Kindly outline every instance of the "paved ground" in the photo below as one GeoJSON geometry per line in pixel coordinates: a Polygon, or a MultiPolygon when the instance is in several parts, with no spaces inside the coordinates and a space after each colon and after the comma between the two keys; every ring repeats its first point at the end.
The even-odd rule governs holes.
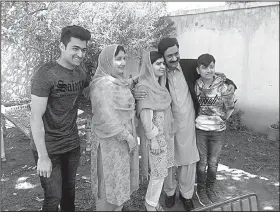
{"type": "MultiPolygon", "coordinates": [[[[220,197],[224,199],[224,200],[250,193],[256,193],[260,201],[260,209],[268,211],[279,211],[279,181],[273,178],[254,175],[239,169],[232,169],[227,166],[220,164],[218,174],[217,189],[219,192],[220,197]]],[[[179,193],[177,188],[176,204],[173,208],[169,208],[163,207],[169,211],[185,211],[182,203],[179,198],[179,193]]],[[[196,208],[201,206],[197,199],[194,194],[193,201],[196,208]]],[[[165,206],[164,200],[164,196],[162,193],[160,200],[161,205],[165,206]]]]}

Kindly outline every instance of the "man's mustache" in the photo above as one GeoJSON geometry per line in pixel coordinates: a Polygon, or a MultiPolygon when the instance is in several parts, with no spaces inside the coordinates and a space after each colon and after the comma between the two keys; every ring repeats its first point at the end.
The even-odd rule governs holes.
{"type": "Polygon", "coordinates": [[[170,61],[170,63],[175,63],[179,61],[179,59],[175,60],[177,61],[170,61]]]}

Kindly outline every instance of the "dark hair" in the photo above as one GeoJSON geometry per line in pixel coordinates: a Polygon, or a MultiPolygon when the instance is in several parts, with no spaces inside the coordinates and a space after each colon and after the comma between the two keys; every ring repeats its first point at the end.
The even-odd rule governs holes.
{"type": "Polygon", "coordinates": [[[159,42],[158,46],[158,50],[161,54],[165,54],[163,53],[169,48],[174,46],[175,44],[179,49],[179,44],[177,39],[175,38],[164,38],[159,42]]]}
{"type": "Polygon", "coordinates": [[[152,65],[157,59],[164,57],[163,56],[163,55],[157,51],[151,51],[150,54],[150,59],[152,65]]]}
{"type": "Polygon", "coordinates": [[[202,65],[206,67],[208,67],[212,61],[215,65],[215,58],[211,55],[207,53],[205,54],[203,54],[198,57],[197,62],[197,63],[198,68],[201,64],[202,65]]]}
{"type": "Polygon", "coordinates": [[[80,26],[72,25],[74,26],[67,26],[62,29],[60,42],[62,42],[65,46],[65,48],[70,41],[71,37],[77,38],[83,41],[89,41],[91,37],[91,32],[86,29],[80,26]]]}
{"type": "Polygon", "coordinates": [[[121,51],[123,51],[125,54],[125,50],[123,46],[119,45],[118,45],[114,56],[116,57],[119,53],[121,51]]]}

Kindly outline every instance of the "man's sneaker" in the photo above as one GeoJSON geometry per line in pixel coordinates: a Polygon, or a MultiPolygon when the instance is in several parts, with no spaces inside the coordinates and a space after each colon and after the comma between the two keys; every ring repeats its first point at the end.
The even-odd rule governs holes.
{"type": "Polygon", "coordinates": [[[213,203],[221,201],[221,199],[217,194],[217,193],[214,189],[213,187],[207,187],[206,192],[207,195],[211,202],[213,203]]]}
{"type": "Polygon", "coordinates": [[[202,189],[198,189],[196,192],[196,195],[200,204],[204,206],[212,203],[208,197],[207,193],[206,192],[206,188],[200,188],[202,189]]]}

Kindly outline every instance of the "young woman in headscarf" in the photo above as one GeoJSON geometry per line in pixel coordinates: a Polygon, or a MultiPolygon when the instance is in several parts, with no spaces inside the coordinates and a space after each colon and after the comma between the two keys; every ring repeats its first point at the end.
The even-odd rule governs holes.
{"type": "MultiPolygon", "coordinates": [[[[146,91],[149,95],[143,100],[137,101],[136,107],[137,117],[141,119],[140,126],[140,132],[142,129],[142,133],[141,144],[141,153],[144,166],[143,170],[147,172],[150,171],[149,183],[145,199],[145,206],[148,211],[164,211],[159,202],[159,198],[161,193],[164,180],[168,173],[168,168],[174,166],[173,148],[175,128],[171,111],[171,98],[169,93],[165,86],[166,78],[166,70],[163,57],[158,51],[152,51],[144,55],[138,84],[136,86],[137,91],[146,91]],[[145,165],[149,165],[149,169],[145,166],[145,165]]],[[[143,174],[147,176],[147,173],[143,174]]]]}
{"type": "Polygon", "coordinates": [[[130,92],[132,79],[128,80],[124,79],[124,69],[126,64],[125,57],[125,49],[121,46],[115,45],[111,45],[104,48],[100,54],[98,60],[98,67],[90,85],[90,98],[93,112],[92,123],[92,139],[91,162],[91,178],[93,195],[96,200],[96,211],[121,211],[125,202],[130,199],[131,193],[139,188],[139,164],[138,147],[137,143],[134,123],[135,109],[135,101],[133,96],[130,92]]]}

